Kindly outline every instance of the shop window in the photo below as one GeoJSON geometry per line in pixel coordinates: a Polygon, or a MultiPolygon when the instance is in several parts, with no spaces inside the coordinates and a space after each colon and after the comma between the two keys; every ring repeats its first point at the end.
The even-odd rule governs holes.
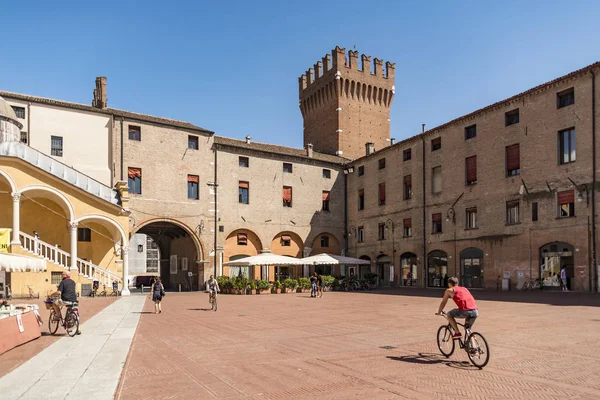
{"type": "Polygon", "coordinates": [[[128,130],[128,139],[130,140],[137,141],[141,141],[141,127],[137,126],[129,125],[128,130]]]}
{"type": "Polygon", "coordinates": [[[507,126],[507,127],[511,125],[517,124],[520,122],[519,115],[519,108],[515,109],[505,113],[505,126],[507,126]]]}
{"type": "Polygon", "coordinates": [[[564,91],[557,93],[557,108],[562,108],[574,104],[575,100],[574,93],[574,88],[571,88],[564,91]]]}
{"type": "Polygon", "coordinates": [[[365,202],[364,189],[360,189],[358,195],[358,209],[360,210],[364,210],[365,204],[365,202]]]}
{"type": "Polygon", "coordinates": [[[128,189],[129,193],[136,194],[141,194],[142,188],[141,190],[142,178],[142,173],[140,168],[136,168],[128,167],[128,189]]]}
{"type": "Polygon", "coordinates": [[[558,192],[557,197],[558,197],[559,213],[559,218],[566,218],[575,216],[574,199],[574,190],[570,190],[568,191],[558,192]]]}
{"type": "Polygon", "coordinates": [[[283,206],[286,207],[292,207],[292,187],[288,186],[284,186],[283,189],[283,206]]]}
{"type": "Polygon", "coordinates": [[[238,187],[238,191],[239,203],[244,204],[249,204],[249,182],[243,181],[239,181],[238,187]]]}
{"type": "Polygon", "coordinates": [[[242,167],[248,168],[249,166],[249,158],[247,157],[240,156],[239,159],[239,166],[242,167]]]}
{"type": "Polygon", "coordinates": [[[575,128],[571,128],[559,132],[559,150],[560,164],[565,164],[575,162],[576,158],[575,128]]]}
{"type": "Polygon", "coordinates": [[[89,228],[78,228],[78,241],[81,242],[91,242],[91,229],[89,228]]]}
{"type": "Polygon", "coordinates": [[[432,233],[436,234],[438,233],[442,233],[442,214],[440,213],[436,213],[432,214],[432,233]]]}
{"type": "Polygon", "coordinates": [[[322,210],[325,211],[330,211],[330,192],[328,191],[323,191],[322,194],[322,210]]]}
{"type": "Polygon", "coordinates": [[[409,218],[403,220],[403,237],[411,237],[412,235],[412,222],[411,218],[409,218]]]}
{"type": "Polygon", "coordinates": [[[188,199],[192,199],[197,200],[199,199],[199,176],[195,175],[189,175],[188,174],[187,179],[188,199]]]}
{"type": "Polygon", "coordinates": [[[506,203],[507,215],[507,224],[516,224],[520,222],[519,215],[519,201],[510,201],[506,203]]]}
{"type": "Polygon", "coordinates": [[[189,135],[188,136],[188,149],[198,150],[199,148],[199,139],[197,136],[189,135]]]}
{"type": "Polygon", "coordinates": [[[476,125],[475,124],[465,128],[465,140],[467,140],[476,137],[477,133],[476,125]]]}
{"type": "Polygon", "coordinates": [[[328,248],[329,246],[329,237],[327,236],[321,236],[320,240],[321,242],[321,247],[324,248],[328,248]]]}
{"type": "Polygon", "coordinates": [[[520,149],[519,144],[514,144],[505,148],[506,160],[506,175],[507,177],[519,175],[520,173],[520,149]]]}

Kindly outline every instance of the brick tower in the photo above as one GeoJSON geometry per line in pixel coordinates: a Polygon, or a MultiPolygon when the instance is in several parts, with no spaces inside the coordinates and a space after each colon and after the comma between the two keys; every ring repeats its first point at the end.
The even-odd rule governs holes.
{"type": "Polygon", "coordinates": [[[362,68],[359,68],[359,51],[349,51],[346,58],[345,49],[337,47],[329,53],[299,78],[299,104],[304,122],[304,145],[312,144],[314,151],[339,155],[353,160],[366,154],[365,145],[372,142],[377,150],[389,145],[390,133],[390,109],[395,92],[394,81],[395,64],[388,61],[384,72],[382,60],[375,58],[371,67],[371,56],[361,55],[362,68]]]}

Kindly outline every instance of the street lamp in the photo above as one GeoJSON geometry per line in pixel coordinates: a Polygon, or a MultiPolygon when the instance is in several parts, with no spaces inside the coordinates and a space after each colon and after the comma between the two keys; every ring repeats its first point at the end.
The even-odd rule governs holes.
{"type": "Polygon", "coordinates": [[[456,213],[454,207],[462,197],[465,194],[462,192],[447,211],[446,216],[446,222],[452,222],[453,226],[453,233],[454,239],[453,237],[454,255],[454,275],[457,276],[457,272],[456,241],[456,213]]]}
{"type": "Polygon", "coordinates": [[[589,207],[589,189],[587,185],[588,184],[584,184],[578,185],[570,178],[568,176],[567,178],[573,185],[576,189],[578,193],[577,192],[576,200],[581,203],[584,199],[584,197],[582,191],[583,190],[585,191],[586,195],[585,197],[586,203],[589,207]]]}
{"type": "Polygon", "coordinates": [[[392,219],[388,219],[385,224],[387,228],[391,228],[392,244],[392,255],[391,259],[392,259],[390,275],[390,280],[392,284],[394,281],[394,273],[395,251],[395,237],[394,233],[395,229],[394,227],[394,223],[392,219]]]}

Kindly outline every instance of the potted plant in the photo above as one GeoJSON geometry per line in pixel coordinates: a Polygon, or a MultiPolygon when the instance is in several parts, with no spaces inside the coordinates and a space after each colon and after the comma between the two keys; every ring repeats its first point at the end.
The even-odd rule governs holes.
{"type": "Polygon", "coordinates": [[[285,289],[285,293],[295,293],[298,286],[298,281],[294,279],[289,278],[284,280],[283,285],[285,289]]]}
{"type": "Polygon", "coordinates": [[[277,280],[274,285],[274,293],[280,294],[281,292],[281,282],[277,280]]]}
{"type": "Polygon", "coordinates": [[[249,294],[253,295],[256,294],[256,286],[254,280],[251,280],[250,283],[250,289],[249,294]]]}
{"type": "Polygon", "coordinates": [[[325,290],[329,291],[334,284],[337,283],[337,279],[335,277],[331,276],[322,276],[322,280],[325,287],[325,290]]]}
{"type": "Polygon", "coordinates": [[[227,276],[217,276],[216,279],[220,289],[223,294],[229,293],[231,282],[230,283],[230,278],[227,276]]]}
{"type": "Polygon", "coordinates": [[[298,291],[299,292],[305,293],[309,291],[311,284],[310,280],[309,278],[301,277],[303,278],[299,278],[298,281],[299,286],[298,291]]]}
{"type": "Polygon", "coordinates": [[[269,282],[265,280],[261,280],[259,281],[258,282],[258,289],[260,294],[270,294],[271,290],[271,286],[269,282]]]}
{"type": "Polygon", "coordinates": [[[370,286],[376,286],[378,275],[377,273],[369,272],[367,273],[365,273],[364,277],[367,281],[370,286]]]}

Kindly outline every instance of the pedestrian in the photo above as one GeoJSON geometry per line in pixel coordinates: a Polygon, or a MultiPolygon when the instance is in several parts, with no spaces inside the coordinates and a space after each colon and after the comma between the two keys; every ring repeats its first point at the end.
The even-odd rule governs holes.
{"type": "Polygon", "coordinates": [[[563,291],[568,291],[567,280],[566,267],[564,264],[560,272],[560,282],[562,290],[563,291]]]}
{"type": "Polygon", "coordinates": [[[317,279],[315,275],[317,274],[313,273],[310,277],[311,289],[311,297],[313,298],[317,296],[317,285],[316,283],[317,279]]]}
{"type": "Polygon", "coordinates": [[[448,288],[448,282],[449,278],[447,274],[445,274],[443,281],[444,282],[443,285],[444,288],[448,288]]]}
{"type": "Polygon", "coordinates": [[[317,297],[321,297],[322,299],[324,285],[323,282],[322,277],[320,274],[316,274],[317,293],[317,297]]]}
{"type": "Polygon", "coordinates": [[[155,313],[158,314],[162,312],[161,305],[162,298],[165,296],[164,287],[159,277],[157,277],[152,285],[151,292],[151,298],[155,305],[155,313]]]}

